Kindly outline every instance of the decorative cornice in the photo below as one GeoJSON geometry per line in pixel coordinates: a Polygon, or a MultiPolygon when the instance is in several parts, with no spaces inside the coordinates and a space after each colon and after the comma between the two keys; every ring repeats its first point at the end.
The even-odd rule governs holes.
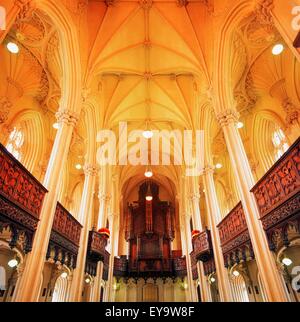
{"type": "Polygon", "coordinates": [[[58,123],[63,123],[67,125],[75,126],[79,119],[79,115],[76,113],[72,111],[68,110],[61,110],[56,113],[56,116],[58,123]]]}
{"type": "Polygon", "coordinates": [[[228,109],[226,110],[221,112],[216,115],[217,120],[221,126],[222,127],[230,125],[228,124],[236,123],[238,120],[240,116],[238,112],[232,109],[228,109]]]}

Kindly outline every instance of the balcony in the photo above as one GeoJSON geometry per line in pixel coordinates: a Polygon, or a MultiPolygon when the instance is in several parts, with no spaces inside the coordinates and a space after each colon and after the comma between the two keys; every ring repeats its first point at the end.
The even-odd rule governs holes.
{"type": "Polygon", "coordinates": [[[107,241],[107,237],[93,230],[89,232],[88,250],[88,254],[90,258],[95,260],[96,262],[99,261],[104,261],[105,257],[107,256],[106,251],[107,241]]]}
{"type": "Polygon", "coordinates": [[[22,233],[25,237],[25,243],[23,243],[23,249],[25,253],[30,252],[32,247],[33,236],[37,226],[44,198],[47,191],[38,180],[34,178],[32,174],[17,160],[10,154],[2,144],[0,144],[0,228],[10,227],[12,234],[10,246],[15,248],[22,233]]]}
{"type": "Polygon", "coordinates": [[[48,260],[51,256],[56,263],[57,260],[62,263],[74,268],[75,266],[79,247],[80,237],[82,227],[78,221],[59,203],[57,203],[49,244],[47,255],[48,260]]]}
{"type": "Polygon", "coordinates": [[[247,225],[245,218],[244,211],[241,202],[221,221],[221,222],[218,226],[221,244],[222,249],[226,267],[232,266],[234,263],[238,263],[242,260],[252,259],[254,256],[247,225]]]}
{"type": "Polygon", "coordinates": [[[193,247],[193,253],[196,259],[205,262],[210,259],[213,255],[213,250],[211,240],[211,236],[210,232],[207,228],[206,230],[202,232],[198,235],[194,237],[192,241],[193,247]]]}
{"type": "Polygon", "coordinates": [[[272,251],[276,251],[280,244],[288,246],[290,241],[287,230],[289,226],[293,226],[299,235],[299,231],[300,223],[300,137],[289,149],[256,184],[251,190],[255,197],[260,214],[260,218],[267,235],[269,247],[272,251]]]}

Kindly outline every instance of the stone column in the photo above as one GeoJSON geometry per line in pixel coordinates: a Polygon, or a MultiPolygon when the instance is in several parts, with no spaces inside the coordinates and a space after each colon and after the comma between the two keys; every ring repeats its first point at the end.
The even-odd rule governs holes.
{"type": "Polygon", "coordinates": [[[197,302],[197,296],[193,281],[191,263],[190,253],[192,250],[190,246],[189,248],[189,243],[191,246],[191,232],[189,226],[190,228],[190,218],[189,214],[184,213],[182,214],[181,215],[181,234],[182,248],[182,252],[186,257],[187,274],[188,286],[187,295],[188,293],[188,301],[195,302],[197,302]]]}
{"type": "Polygon", "coordinates": [[[97,264],[97,271],[96,276],[94,280],[94,285],[93,296],[91,297],[91,301],[94,302],[100,302],[101,290],[101,285],[103,273],[103,262],[101,261],[100,260],[97,264]]]}
{"type": "Polygon", "coordinates": [[[217,196],[214,183],[213,175],[213,171],[214,171],[212,167],[206,167],[204,171],[204,187],[206,192],[205,197],[209,222],[214,253],[214,260],[215,262],[221,301],[226,302],[230,302],[233,300],[232,296],[231,291],[228,273],[225,267],[223,253],[221,247],[219,232],[217,226],[219,220],[220,222],[221,216],[217,196]]]}
{"type": "MultiPolygon", "coordinates": [[[[259,212],[253,194],[249,191],[254,185],[254,180],[242,141],[236,125],[239,115],[233,110],[227,110],[218,114],[217,118],[223,130],[226,143],[229,155],[236,180],[239,193],[243,207],[253,248],[258,268],[266,293],[268,300],[273,302],[280,301],[287,301],[288,299],[282,280],[277,269],[275,261],[268,247],[266,236],[259,218],[259,212]]],[[[207,180],[212,181],[212,178],[207,180]]]]}
{"type": "MultiPolygon", "coordinates": [[[[191,197],[191,202],[193,206],[193,214],[192,216],[194,229],[199,230],[201,233],[204,229],[204,228],[201,221],[201,216],[199,203],[200,201],[200,194],[196,192],[193,193],[191,197]]],[[[198,261],[197,265],[199,281],[200,282],[201,294],[201,301],[205,302],[209,302],[209,291],[207,287],[206,278],[204,274],[204,269],[202,261],[198,261]]]]}
{"type": "Polygon", "coordinates": [[[79,214],[79,220],[83,227],[81,232],[78,256],[77,257],[76,267],[74,271],[72,284],[71,287],[69,301],[74,302],[80,302],[81,300],[82,291],[84,280],[86,257],[87,252],[89,231],[91,230],[92,220],[92,210],[93,194],[95,186],[95,181],[97,173],[97,167],[94,165],[86,165],[84,168],[85,175],[85,179],[83,192],[81,202],[79,214]]]}
{"type": "Polygon", "coordinates": [[[61,176],[64,169],[62,165],[66,163],[73,130],[78,118],[78,116],[71,111],[64,110],[57,113],[57,120],[60,126],[57,133],[49,162],[44,182],[44,186],[50,191],[46,194],[40,216],[40,220],[35,235],[32,250],[26,259],[26,263],[20,284],[19,290],[15,300],[18,301],[31,302],[38,301],[39,293],[39,287],[46,256],[48,246],[54,217],[60,185],[58,184],[61,180],[61,176]]]}

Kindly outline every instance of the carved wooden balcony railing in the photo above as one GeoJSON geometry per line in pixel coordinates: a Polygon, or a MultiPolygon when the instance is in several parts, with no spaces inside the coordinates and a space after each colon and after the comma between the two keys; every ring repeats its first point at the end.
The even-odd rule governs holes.
{"type": "Polygon", "coordinates": [[[57,203],[53,224],[50,239],[47,255],[48,260],[51,256],[55,262],[58,260],[63,264],[65,264],[70,267],[75,267],[79,247],[80,237],[82,227],[80,223],[59,203],[57,203]]]}
{"type": "Polygon", "coordinates": [[[289,149],[258,182],[251,190],[254,194],[259,210],[262,223],[267,235],[269,246],[272,251],[276,251],[279,245],[283,243],[287,247],[289,243],[288,229],[291,225],[299,234],[300,220],[300,137],[289,149]]]}
{"type": "Polygon", "coordinates": [[[23,242],[23,249],[26,253],[31,251],[33,236],[37,226],[44,198],[47,191],[20,162],[11,155],[1,143],[0,146],[0,229],[9,226],[12,233],[12,238],[10,242],[10,247],[15,247],[22,233],[25,237],[25,242],[23,242]]]}
{"type": "Polygon", "coordinates": [[[221,244],[222,249],[224,257],[226,267],[232,266],[234,263],[238,263],[242,260],[246,260],[254,256],[247,225],[243,209],[241,202],[221,221],[221,222],[218,226],[221,244]]]}
{"type": "MultiPolygon", "coordinates": [[[[85,269],[85,273],[95,277],[97,274],[97,264],[98,260],[100,257],[98,255],[96,256],[97,257],[88,255],[86,260],[85,269]]],[[[109,262],[110,254],[109,252],[105,250],[104,257],[102,260],[103,262],[103,272],[102,279],[106,281],[108,280],[109,266],[109,262]]]]}
{"type": "Polygon", "coordinates": [[[88,253],[89,257],[93,259],[97,262],[98,261],[104,261],[106,254],[107,239],[108,238],[103,235],[93,230],[89,232],[88,251],[88,253]]]}
{"type": "Polygon", "coordinates": [[[192,238],[193,250],[194,254],[197,260],[200,260],[204,262],[210,259],[213,254],[213,250],[211,240],[211,236],[210,232],[207,228],[206,230],[202,232],[198,235],[192,238]]]}
{"type": "MultiPolygon", "coordinates": [[[[183,277],[187,275],[186,258],[181,256],[174,258],[168,258],[159,260],[155,259],[152,261],[148,261],[143,268],[143,270],[139,270],[138,266],[130,267],[130,260],[125,256],[120,256],[120,258],[115,257],[114,262],[114,277],[143,277],[145,278],[150,277],[173,277],[171,278],[179,277],[183,277]]],[[[195,259],[194,273],[197,274],[197,263],[195,259]]],[[[195,280],[197,277],[195,274],[195,280]]]]}

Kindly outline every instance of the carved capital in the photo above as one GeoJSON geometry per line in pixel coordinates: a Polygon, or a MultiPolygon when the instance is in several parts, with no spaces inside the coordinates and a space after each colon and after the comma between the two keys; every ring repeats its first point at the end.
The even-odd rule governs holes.
{"type": "Polygon", "coordinates": [[[152,6],[153,2],[152,0],[140,0],[140,6],[145,10],[150,10],[152,6]]]}
{"type": "Polygon", "coordinates": [[[273,10],[274,6],[273,0],[256,0],[256,2],[255,11],[257,20],[261,25],[268,26],[272,26],[274,25],[273,18],[271,12],[273,10]]]}
{"type": "Polygon", "coordinates": [[[83,169],[86,176],[97,176],[98,172],[98,167],[92,164],[86,164],[88,165],[84,165],[83,169]]]}
{"type": "Polygon", "coordinates": [[[0,124],[3,123],[5,123],[7,121],[10,110],[11,110],[12,104],[8,98],[7,96],[3,96],[1,97],[0,98],[0,124]]]}
{"type": "Polygon", "coordinates": [[[238,112],[232,109],[228,109],[228,110],[223,111],[217,114],[216,116],[217,120],[221,126],[222,127],[226,126],[230,124],[235,123],[237,122],[240,116],[238,112]]]}
{"type": "Polygon", "coordinates": [[[299,111],[289,98],[287,98],[283,100],[282,105],[286,113],[286,121],[288,125],[292,125],[298,122],[299,118],[299,111]]]}
{"type": "Polygon", "coordinates": [[[215,167],[211,165],[206,165],[203,172],[205,175],[209,174],[213,174],[215,170],[215,167]]]}
{"type": "Polygon", "coordinates": [[[75,126],[79,119],[79,115],[76,113],[72,111],[68,110],[61,110],[56,113],[56,116],[58,123],[63,123],[67,125],[75,126]]]}

